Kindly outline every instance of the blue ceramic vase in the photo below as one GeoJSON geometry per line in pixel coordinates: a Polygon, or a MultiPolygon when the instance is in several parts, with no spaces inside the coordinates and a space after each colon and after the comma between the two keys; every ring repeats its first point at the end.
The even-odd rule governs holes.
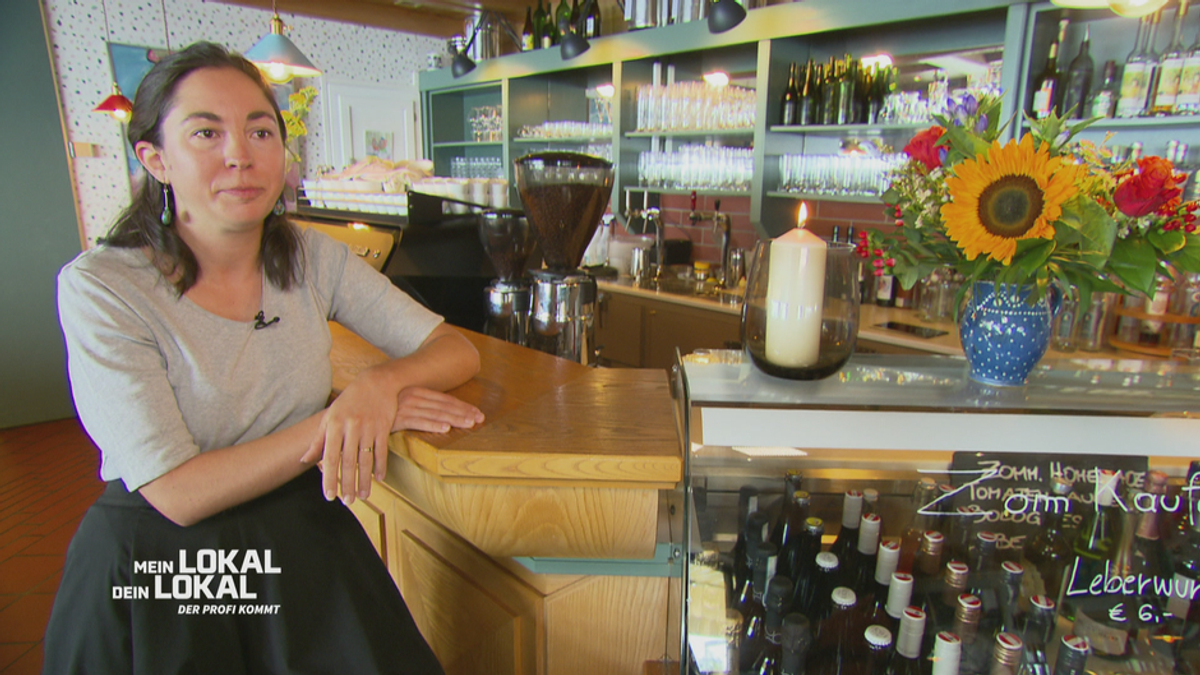
{"type": "Polygon", "coordinates": [[[1012,386],[1024,386],[1029,375],[1046,352],[1050,341],[1053,315],[1050,304],[1045,297],[1030,305],[1028,298],[1033,289],[1028,286],[999,286],[989,281],[975,283],[960,319],[960,339],[969,367],[969,379],[989,385],[1012,386]]]}

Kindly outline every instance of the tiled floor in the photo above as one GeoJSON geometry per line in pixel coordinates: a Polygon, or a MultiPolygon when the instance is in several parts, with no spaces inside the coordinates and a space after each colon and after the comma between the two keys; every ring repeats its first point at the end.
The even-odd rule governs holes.
{"type": "Polygon", "coordinates": [[[98,476],[98,452],[75,418],[0,431],[0,675],[36,674],[40,672],[43,658],[41,641],[52,603],[60,581],[66,549],[84,512],[99,495],[104,487],[98,476]]]}

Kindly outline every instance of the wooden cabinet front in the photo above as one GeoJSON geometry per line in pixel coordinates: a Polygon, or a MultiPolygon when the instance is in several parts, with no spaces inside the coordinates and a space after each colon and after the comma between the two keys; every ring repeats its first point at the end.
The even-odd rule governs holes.
{"type": "Polygon", "coordinates": [[[610,366],[667,369],[674,365],[676,349],[685,354],[704,348],[714,349],[732,347],[740,342],[740,317],[736,314],[684,305],[673,302],[603,290],[597,325],[597,343],[600,347],[601,364],[610,366]]]}

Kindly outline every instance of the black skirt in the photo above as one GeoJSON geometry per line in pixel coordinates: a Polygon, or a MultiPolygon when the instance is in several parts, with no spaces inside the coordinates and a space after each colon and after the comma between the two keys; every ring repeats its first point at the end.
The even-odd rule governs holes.
{"type": "Polygon", "coordinates": [[[84,673],[155,675],[181,673],[237,675],[267,673],[441,674],[442,669],[416,627],[397,588],[355,516],[339,501],[328,502],[322,497],[320,473],[315,468],[266,495],[185,528],[165,519],[137,492],[129,493],[120,481],[113,481],[86,514],[68,549],[65,568],[45,636],[44,674],[53,675],[84,673]]]}

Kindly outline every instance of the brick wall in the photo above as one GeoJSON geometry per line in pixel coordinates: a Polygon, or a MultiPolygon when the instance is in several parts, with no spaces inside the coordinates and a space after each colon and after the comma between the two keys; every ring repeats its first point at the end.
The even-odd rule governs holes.
{"type": "MultiPolygon", "coordinates": [[[[687,216],[691,210],[690,195],[662,195],[660,204],[667,238],[687,239],[693,242],[693,260],[720,261],[719,239],[710,220],[692,224],[687,216]]],[[[810,201],[808,228],[820,236],[830,237],[835,226],[840,226],[843,233],[852,226],[859,230],[893,224],[893,219],[885,216],[883,204],[863,204],[832,201],[810,201]]],[[[721,197],[720,202],[721,210],[731,216],[733,247],[751,249],[758,238],[749,218],[750,197],[721,197]]],[[[696,209],[703,211],[714,211],[718,198],[698,195],[696,209]]]]}

